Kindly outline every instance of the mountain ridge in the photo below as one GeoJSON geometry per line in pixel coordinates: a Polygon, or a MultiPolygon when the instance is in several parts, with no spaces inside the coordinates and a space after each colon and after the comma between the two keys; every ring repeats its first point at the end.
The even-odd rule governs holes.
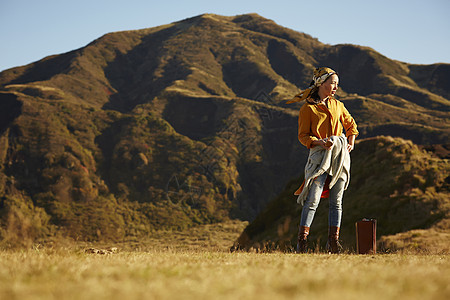
{"type": "Polygon", "coordinates": [[[301,175],[307,150],[297,142],[297,120],[300,104],[286,105],[285,101],[309,84],[314,66],[327,65],[339,71],[342,83],[338,95],[358,122],[362,138],[390,135],[408,139],[422,145],[446,144],[450,135],[448,87],[449,64],[413,65],[391,60],[370,48],[353,45],[327,45],[308,35],[286,28],[255,14],[227,17],[205,14],[158,27],[105,34],[84,47],[59,55],[51,56],[29,65],[6,70],[0,73],[0,191],[0,202],[2,236],[14,236],[15,220],[31,224],[30,239],[61,232],[78,239],[116,239],[147,234],[157,227],[182,228],[234,218],[253,220],[270,200],[283,192],[286,182],[301,175]],[[41,220],[33,219],[34,211],[39,211],[41,220]]]}

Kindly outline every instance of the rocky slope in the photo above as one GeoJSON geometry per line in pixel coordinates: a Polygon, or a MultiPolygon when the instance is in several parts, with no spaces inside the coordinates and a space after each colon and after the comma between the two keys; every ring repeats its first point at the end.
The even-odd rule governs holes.
{"type": "MultiPolygon", "coordinates": [[[[448,253],[450,249],[448,244],[450,215],[450,161],[438,157],[431,152],[422,150],[411,142],[398,138],[380,136],[359,141],[351,155],[352,161],[351,182],[344,196],[341,238],[344,249],[355,251],[356,243],[355,222],[364,218],[377,220],[378,251],[390,251],[402,249],[417,251],[428,251],[448,253]]],[[[300,177],[288,183],[285,190],[271,202],[244,231],[234,245],[234,249],[248,249],[269,250],[280,249],[286,251],[294,251],[300,219],[301,206],[297,204],[293,194],[304,178],[300,177]]],[[[312,250],[325,248],[328,231],[328,199],[322,199],[311,227],[310,246],[312,250]]]]}
{"type": "Polygon", "coordinates": [[[337,70],[341,78],[340,98],[358,122],[362,138],[386,135],[401,137],[422,145],[446,144],[449,139],[449,84],[450,64],[411,65],[389,59],[369,48],[352,45],[326,45],[308,35],[282,27],[258,15],[251,14],[232,17],[203,15],[158,27],[140,30],[110,33],[77,50],[43,59],[29,65],[0,72],[0,205],[1,235],[5,241],[23,238],[36,239],[59,233],[78,239],[119,239],[146,234],[157,228],[182,228],[234,218],[252,221],[268,202],[284,190],[287,182],[301,175],[307,152],[297,141],[297,116],[299,105],[286,105],[284,101],[309,84],[313,68],[325,64],[337,70]]]}

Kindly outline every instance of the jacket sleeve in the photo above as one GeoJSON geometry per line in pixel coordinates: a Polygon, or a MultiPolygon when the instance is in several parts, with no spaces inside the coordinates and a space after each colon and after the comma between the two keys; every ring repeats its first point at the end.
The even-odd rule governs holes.
{"type": "Polygon", "coordinates": [[[312,135],[311,130],[311,116],[310,112],[304,104],[300,110],[299,114],[298,123],[298,138],[301,143],[309,149],[311,148],[311,143],[316,140],[319,140],[314,136],[312,135]]]}
{"type": "Polygon", "coordinates": [[[346,106],[342,105],[341,123],[342,123],[344,128],[345,128],[347,138],[348,137],[352,135],[359,135],[359,131],[357,129],[357,125],[355,121],[348,111],[345,107],[346,106]]]}

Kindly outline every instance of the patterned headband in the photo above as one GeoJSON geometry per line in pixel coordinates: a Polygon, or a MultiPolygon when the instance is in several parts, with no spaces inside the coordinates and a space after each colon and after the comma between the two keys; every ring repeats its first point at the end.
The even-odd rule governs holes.
{"type": "Polygon", "coordinates": [[[318,87],[324,83],[331,75],[336,74],[336,72],[330,68],[326,67],[320,67],[322,68],[317,68],[314,72],[313,80],[315,88],[316,87],[318,87]]]}
{"type": "Polygon", "coordinates": [[[331,75],[336,74],[338,73],[336,72],[330,68],[326,67],[321,67],[314,70],[313,80],[312,81],[310,87],[306,89],[298,94],[292,99],[285,103],[287,103],[288,104],[303,101],[309,97],[310,97],[314,90],[315,90],[327,80],[331,75]]]}

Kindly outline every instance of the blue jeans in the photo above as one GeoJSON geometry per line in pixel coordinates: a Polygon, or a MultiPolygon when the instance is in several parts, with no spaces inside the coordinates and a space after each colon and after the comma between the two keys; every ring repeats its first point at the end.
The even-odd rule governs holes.
{"type": "MultiPolygon", "coordinates": [[[[328,174],[324,172],[324,174],[316,178],[313,182],[307,198],[303,206],[301,217],[300,226],[310,227],[313,221],[314,216],[317,208],[320,202],[321,196],[325,183],[328,174]]],[[[342,202],[344,191],[345,182],[340,178],[335,184],[330,191],[329,200],[329,217],[328,222],[329,226],[335,226],[340,227],[342,215],[342,202]]]]}

